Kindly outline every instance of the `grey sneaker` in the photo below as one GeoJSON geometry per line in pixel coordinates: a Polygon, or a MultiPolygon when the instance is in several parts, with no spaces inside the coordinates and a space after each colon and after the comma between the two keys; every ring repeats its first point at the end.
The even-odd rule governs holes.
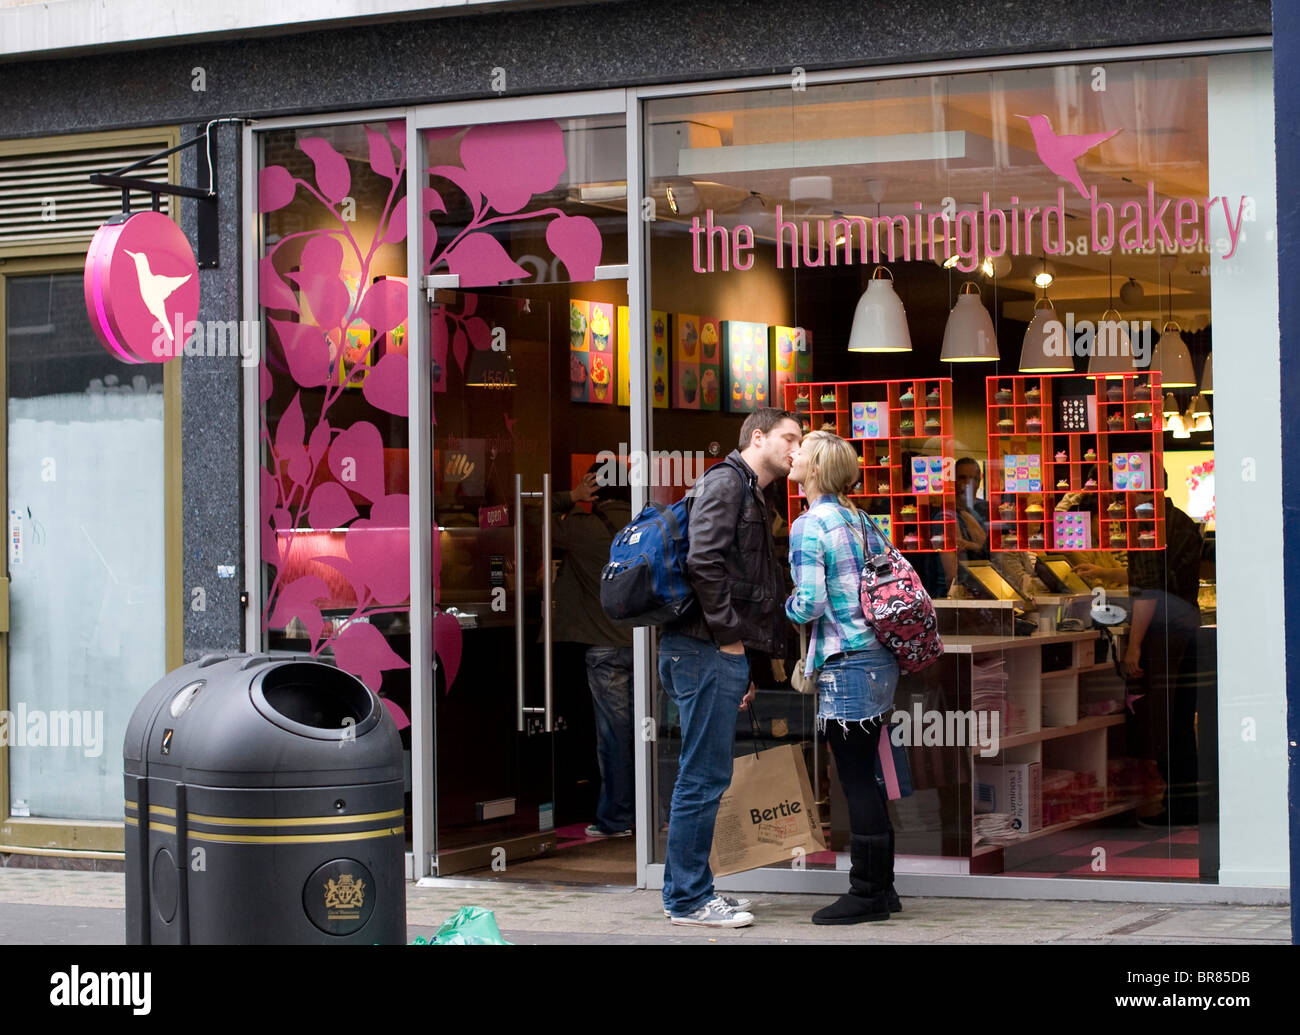
{"type": "MultiPolygon", "coordinates": [[[[719,899],[729,907],[734,910],[744,911],[749,909],[751,905],[751,900],[744,898],[738,898],[722,894],[717,894],[714,899],[719,899]]],[[[665,907],[663,911],[665,918],[671,918],[671,911],[665,907]]]]}
{"type": "Polygon", "coordinates": [[[674,925],[719,928],[736,928],[752,925],[754,918],[751,913],[735,909],[720,896],[716,896],[697,910],[684,916],[670,916],[670,923],[674,925]]]}

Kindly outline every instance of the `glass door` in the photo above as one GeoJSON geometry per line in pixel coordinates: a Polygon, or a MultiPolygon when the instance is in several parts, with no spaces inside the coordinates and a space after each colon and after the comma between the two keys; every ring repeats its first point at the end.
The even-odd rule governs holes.
{"type": "Polygon", "coordinates": [[[551,658],[550,444],[550,306],[545,301],[473,292],[438,291],[430,309],[433,368],[433,511],[436,528],[434,649],[437,660],[435,691],[438,873],[486,868],[554,848],[554,700],[551,658]],[[458,343],[466,350],[463,362],[449,361],[444,348],[454,353],[458,343]]]}
{"type": "MultiPolygon", "coordinates": [[[[563,553],[574,520],[594,522],[581,485],[601,457],[613,457],[603,478],[627,493],[628,478],[618,471],[631,446],[630,317],[627,294],[626,118],[620,113],[423,128],[422,239],[429,317],[433,689],[432,693],[433,871],[440,876],[463,873],[487,877],[633,884],[637,878],[633,838],[613,845],[585,833],[595,820],[607,752],[598,749],[596,710],[588,680],[588,650],[609,638],[589,621],[598,599],[574,597],[576,565],[590,562],[563,553]]],[[[629,725],[616,750],[630,761],[634,749],[629,725]]],[[[626,706],[632,710],[630,666],[626,706]]]]}

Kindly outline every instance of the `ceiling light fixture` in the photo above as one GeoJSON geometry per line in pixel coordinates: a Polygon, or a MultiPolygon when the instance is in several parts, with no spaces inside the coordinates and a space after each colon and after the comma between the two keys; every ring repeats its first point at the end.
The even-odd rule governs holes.
{"type": "Polygon", "coordinates": [[[872,278],[856,306],[847,348],[851,352],[911,352],[912,345],[903,303],[895,291],[892,273],[884,266],[878,264],[873,271],[872,278]]]}
{"type": "Polygon", "coordinates": [[[940,360],[946,362],[962,362],[995,361],[999,360],[995,329],[988,309],[983,305],[978,286],[972,281],[965,281],[961,287],[958,298],[947,320],[941,352],[940,360]]]}
{"type": "Polygon", "coordinates": [[[1131,342],[1121,315],[1113,306],[1113,257],[1108,259],[1108,307],[1098,322],[1087,373],[1091,375],[1104,375],[1109,379],[1117,379],[1134,372],[1135,366],[1131,342]]]}
{"type": "Polygon", "coordinates": [[[1151,359],[1151,366],[1160,372],[1162,385],[1171,388],[1195,388],[1196,380],[1188,348],[1182,337],[1180,325],[1172,319],[1172,274],[1169,275],[1169,296],[1170,318],[1163,326],[1151,359]]]}

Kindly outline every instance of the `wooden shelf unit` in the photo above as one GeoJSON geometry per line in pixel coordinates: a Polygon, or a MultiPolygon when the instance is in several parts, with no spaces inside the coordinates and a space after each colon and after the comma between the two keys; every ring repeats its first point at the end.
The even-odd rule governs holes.
{"type": "Polygon", "coordinates": [[[1024,550],[1066,552],[1080,548],[1056,540],[1053,512],[1066,493],[1080,493],[1097,501],[1099,528],[1090,549],[1109,552],[1164,548],[1163,419],[1159,371],[1147,374],[1105,375],[1062,374],[993,376],[985,380],[989,459],[986,475],[990,513],[990,550],[999,551],[1024,550]],[[1149,458],[1146,487],[1139,490],[1115,488],[1112,466],[1113,453],[1146,453],[1149,458]],[[1003,456],[1039,456],[1041,489],[1006,491],[1003,456]],[[1066,397],[1094,397],[1094,431],[1061,430],[1060,401],[1066,397]]]}
{"type": "MultiPolygon", "coordinates": [[[[871,516],[888,516],[893,543],[905,552],[935,552],[956,550],[953,391],[950,377],[881,381],[788,383],[784,387],[784,406],[805,424],[805,433],[832,424],[837,435],[851,442],[858,454],[862,481],[849,498],[871,516]],[[886,403],[889,423],[887,438],[857,438],[853,436],[852,404],[862,402],[886,403]],[[902,464],[903,453],[941,457],[942,493],[912,492],[911,470],[902,464]]],[[[793,483],[787,483],[788,520],[793,523],[808,503],[793,483]]]]}

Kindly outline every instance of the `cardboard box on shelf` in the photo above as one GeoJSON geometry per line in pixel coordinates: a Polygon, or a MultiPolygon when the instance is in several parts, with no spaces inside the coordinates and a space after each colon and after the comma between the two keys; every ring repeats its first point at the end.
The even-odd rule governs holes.
{"type": "Polygon", "coordinates": [[[975,767],[975,799],[977,812],[999,812],[1011,815],[1014,828],[1023,833],[1031,833],[1042,828],[1042,768],[1039,762],[1002,765],[977,763],[975,767]]]}

